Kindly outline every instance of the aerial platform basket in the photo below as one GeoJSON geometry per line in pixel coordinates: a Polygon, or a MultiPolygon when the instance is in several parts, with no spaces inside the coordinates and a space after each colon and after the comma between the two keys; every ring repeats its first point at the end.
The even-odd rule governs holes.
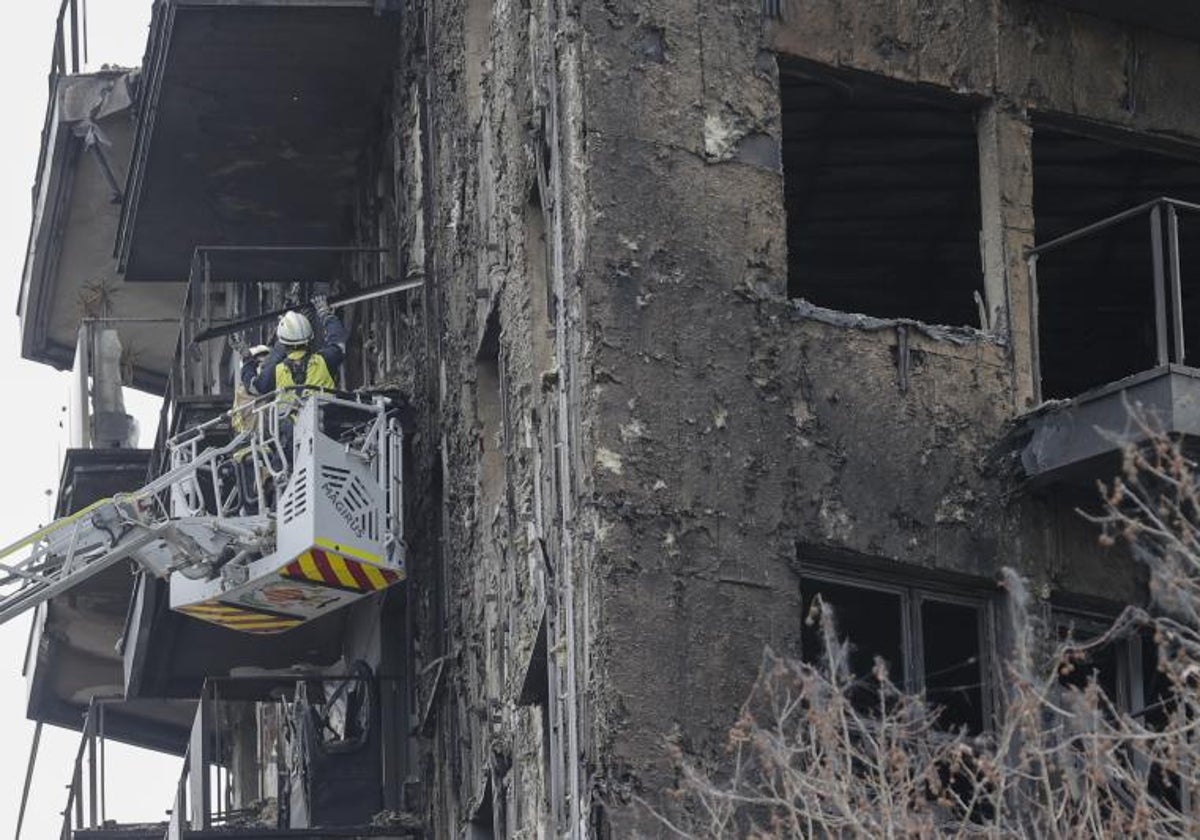
{"type": "MultiPolygon", "coordinates": [[[[282,397],[270,412],[261,413],[258,422],[267,424],[262,446],[232,454],[223,477],[217,469],[216,486],[229,485],[231,473],[241,480],[242,494],[275,499],[266,526],[274,531],[273,546],[259,556],[236,557],[203,575],[171,574],[170,607],[198,619],[245,632],[272,633],[284,631],[348,605],[398,582],[405,577],[402,535],[402,434],[398,421],[388,417],[384,403],[365,404],[315,392],[299,402],[282,397]],[[290,469],[280,469],[280,457],[287,459],[290,469]]],[[[185,510],[199,498],[194,488],[182,487],[177,499],[185,510]]]]}

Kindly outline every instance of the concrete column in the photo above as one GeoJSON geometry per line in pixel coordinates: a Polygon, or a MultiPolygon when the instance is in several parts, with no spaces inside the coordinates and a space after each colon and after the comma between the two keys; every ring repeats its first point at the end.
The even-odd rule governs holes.
{"type": "Polygon", "coordinates": [[[1019,413],[1033,408],[1037,372],[1034,368],[1031,279],[1025,255],[1034,243],[1033,189],[1031,127],[1024,116],[1014,113],[1006,103],[993,102],[981,111],[978,128],[982,214],[981,245],[983,258],[987,312],[991,330],[1008,335],[1014,380],[1014,410],[1019,413]]]}
{"type": "Polygon", "coordinates": [[[90,439],[94,448],[136,448],[138,436],[136,419],[126,413],[123,399],[121,365],[123,350],[118,331],[110,328],[92,330],[83,328],[93,339],[91,359],[92,405],[90,439]]]}

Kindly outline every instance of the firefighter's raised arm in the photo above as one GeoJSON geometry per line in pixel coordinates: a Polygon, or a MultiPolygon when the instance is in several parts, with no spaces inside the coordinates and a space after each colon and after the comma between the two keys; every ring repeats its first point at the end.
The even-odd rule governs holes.
{"type": "Polygon", "coordinates": [[[347,340],[347,332],[341,321],[334,313],[324,294],[312,297],[312,304],[317,318],[321,325],[324,336],[324,342],[321,348],[317,351],[324,359],[332,375],[336,378],[340,365],[344,358],[347,340]]]}

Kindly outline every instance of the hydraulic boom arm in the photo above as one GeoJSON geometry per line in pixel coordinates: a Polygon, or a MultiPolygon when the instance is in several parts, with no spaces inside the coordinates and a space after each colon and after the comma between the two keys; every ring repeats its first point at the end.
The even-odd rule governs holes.
{"type": "Polygon", "coordinates": [[[38,529],[0,550],[0,625],[41,603],[80,584],[133,554],[162,535],[171,526],[171,518],[159,495],[172,486],[190,480],[222,456],[243,446],[247,435],[243,433],[226,446],[206,451],[196,459],[164,474],[136,492],[101,500],[77,512],[38,529]],[[24,548],[30,553],[18,562],[10,559],[24,548]]]}

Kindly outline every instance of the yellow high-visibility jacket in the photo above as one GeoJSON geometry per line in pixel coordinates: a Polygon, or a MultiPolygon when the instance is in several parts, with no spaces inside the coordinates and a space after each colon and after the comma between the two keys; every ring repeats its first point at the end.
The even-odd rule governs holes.
{"type": "Polygon", "coordinates": [[[335,390],[336,383],[323,355],[319,353],[309,353],[306,349],[289,352],[285,359],[275,366],[275,385],[277,389],[284,389],[296,386],[306,386],[326,390],[335,390]]]}

